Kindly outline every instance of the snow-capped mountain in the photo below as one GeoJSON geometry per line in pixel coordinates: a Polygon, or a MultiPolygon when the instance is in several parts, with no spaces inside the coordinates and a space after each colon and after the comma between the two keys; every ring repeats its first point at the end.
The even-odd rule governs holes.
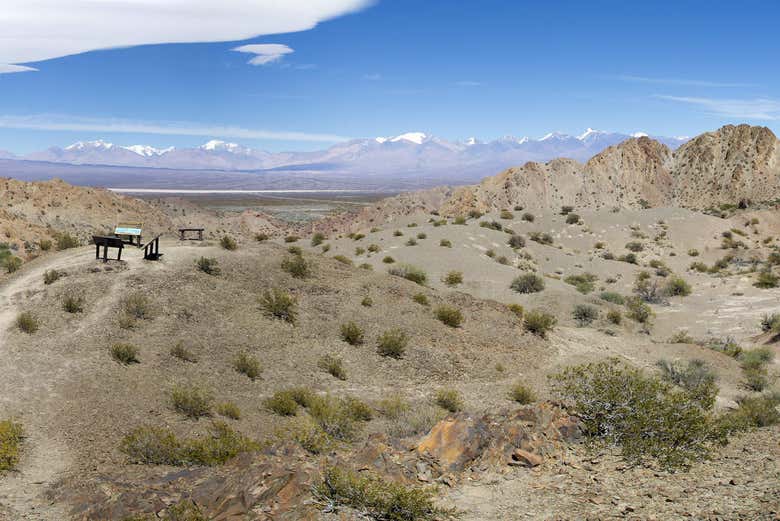
{"type": "MultiPolygon", "coordinates": [[[[23,157],[22,159],[79,165],[99,165],[187,170],[264,171],[271,169],[317,172],[359,173],[366,176],[420,175],[441,177],[442,183],[474,181],[508,167],[521,165],[528,161],[545,162],[560,156],[584,161],[608,147],[632,138],[647,135],[639,132],[630,135],[589,129],[576,136],[553,131],[537,139],[509,136],[487,141],[474,137],[461,141],[450,141],[417,131],[391,136],[351,140],[319,151],[270,153],[226,141],[211,140],[195,148],[158,148],[142,144],[123,146],[100,140],[78,142],[63,148],[55,147],[23,157]]],[[[685,142],[687,138],[656,137],[659,141],[674,149],[685,142]]]]}

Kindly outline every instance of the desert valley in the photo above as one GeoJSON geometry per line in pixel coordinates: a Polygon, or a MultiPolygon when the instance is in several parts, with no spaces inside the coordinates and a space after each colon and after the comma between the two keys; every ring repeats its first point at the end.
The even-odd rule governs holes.
{"type": "Polygon", "coordinates": [[[122,520],[375,519],[379,520],[628,519],[773,520],[780,515],[780,142],[769,128],[745,125],[726,125],[672,148],[647,136],[629,137],[588,158],[528,162],[485,177],[476,184],[426,187],[387,197],[378,193],[199,198],[173,194],[125,194],[61,181],[0,180],[0,520],[122,520]],[[120,261],[96,259],[92,236],[111,235],[116,224],[142,222],[146,241],[160,235],[160,260],[144,260],[143,250],[126,244],[120,261]],[[203,241],[178,240],[180,228],[205,228],[203,241]]]}

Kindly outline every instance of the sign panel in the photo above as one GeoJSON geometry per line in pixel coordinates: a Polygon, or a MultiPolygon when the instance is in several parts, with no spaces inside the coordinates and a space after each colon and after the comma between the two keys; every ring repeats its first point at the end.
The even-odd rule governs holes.
{"type": "Polygon", "coordinates": [[[118,235],[125,235],[140,236],[142,232],[141,228],[137,228],[117,226],[114,233],[118,235]]]}

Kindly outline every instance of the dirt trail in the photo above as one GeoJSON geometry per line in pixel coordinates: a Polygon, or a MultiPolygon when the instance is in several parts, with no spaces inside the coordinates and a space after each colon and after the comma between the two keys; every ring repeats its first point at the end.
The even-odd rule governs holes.
{"type": "Polygon", "coordinates": [[[12,417],[22,422],[26,436],[23,455],[18,470],[0,478],[0,520],[25,520],[44,521],[64,519],[68,516],[54,505],[49,505],[43,498],[44,491],[58,479],[67,468],[70,460],[66,443],[58,433],[49,428],[51,416],[57,414],[56,407],[59,400],[68,398],[59,394],[63,384],[76,376],[73,360],[63,360],[61,364],[39,363],[46,353],[18,353],[10,340],[9,332],[19,311],[43,289],[43,272],[53,269],[71,269],[93,261],[93,248],[80,248],[62,252],[29,264],[19,274],[0,286],[0,418],[12,417]]]}

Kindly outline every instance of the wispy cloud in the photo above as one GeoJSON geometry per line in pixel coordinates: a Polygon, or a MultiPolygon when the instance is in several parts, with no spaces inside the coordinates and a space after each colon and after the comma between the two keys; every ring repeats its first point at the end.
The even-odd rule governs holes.
{"type": "Polygon", "coordinates": [[[0,63],[0,74],[5,74],[25,72],[37,71],[37,69],[31,67],[16,65],[12,65],[4,64],[0,63]]]}
{"type": "Polygon", "coordinates": [[[365,8],[372,4],[374,0],[219,0],[156,1],[152,0],[34,0],[2,0],[2,14],[0,18],[0,33],[2,40],[0,47],[0,73],[21,72],[31,70],[12,67],[96,50],[152,44],[243,41],[260,36],[296,32],[311,29],[321,22],[365,8]]]}
{"type": "Polygon", "coordinates": [[[687,86],[700,87],[725,88],[740,88],[754,87],[759,86],[751,83],[727,82],[721,82],[691,79],[669,78],[650,77],[630,75],[619,75],[615,76],[611,76],[611,78],[626,82],[665,85],[687,86]]]}
{"type": "Polygon", "coordinates": [[[458,86],[465,87],[476,87],[481,86],[484,84],[482,82],[476,81],[460,81],[456,82],[457,87],[458,86]]]}
{"type": "Polygon", "coordinates": [[[40,115],[12,116],[0,116],[0,128],[23,129],[57,131],[145,134],[185,136],[196,136],[264,140],[316,142],[341,142],[351,138],[338,135],[295,131],[286,131],[263,129],[254,129],[228,125],[211,125],[189,122],[152,122],[112,119],[85,118],[73,116],[44,114],[40,115]]]}
{"type": "Polygon", "coordinates": [[[744,99],[723,99],[662,95],[655,95],[654,98],[695,106],[704,109],[707,113],[741,119],[764,120],[780,120],[780,100],[766,98],[744,99]]]}
{"type": "Polygon", "coordinates": [[[283,44],[251,44],[238,47],[232,49],[232,51],[256,55],[247,63],[257,66],[265,65],[279,60],[285,55],[293,53],[293,49],[283,44]]]}
{"type": "Polygon", "coordinates": [[[382,78],[381,74],[377,73],[372,73],[368,74],[363,74],[363,79],[369,81],[378,81],[382,79],[382,78]]]}

